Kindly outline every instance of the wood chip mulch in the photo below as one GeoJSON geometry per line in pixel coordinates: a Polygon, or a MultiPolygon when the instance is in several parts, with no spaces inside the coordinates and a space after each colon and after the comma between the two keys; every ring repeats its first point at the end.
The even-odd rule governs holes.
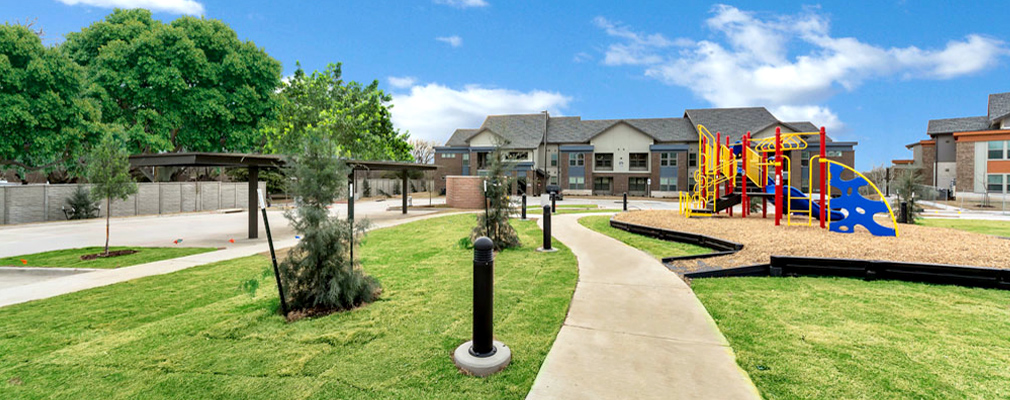
{"type": "Polygon", "coordinates": [[[111,251],[107,254],[103,252],[102,253],[83,255],[79,258],[84,261],[92,260],[100,258],[104,258],[115,257],[125,255],[134,254],[139,251],[127,249],[125,250],[111,251]]]}
{"type": "Polygon", "coordinates": [[[685,218],[675,211],[648,210],[622,213],[614,216],[619,221],[673,230],[702,234],[744,244],[744,249],[731,255],[698,260],[677,261],[673,264],[674,268],[688,272],[706,268],[723,268],[768,263],[771,255],[897,261],[989,267],[1005,269],[1010,268],[1010,240],[992,236],[944,228],[899,224],[899,237],[874,237],[860,226],[853,234],[835,233],[821,228],[815,219],[812,226],[807,226],[805,217],[802,226],[786,226],[784,218],[781,226],[775,227],[773,218],[762,219],[759,214],[746,219],[735,217],[685,218]]]}

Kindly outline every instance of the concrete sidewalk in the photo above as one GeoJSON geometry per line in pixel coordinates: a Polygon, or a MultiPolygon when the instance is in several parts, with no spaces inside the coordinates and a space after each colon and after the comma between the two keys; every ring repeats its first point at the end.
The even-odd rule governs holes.
{"type": "MultiPolygon", "coordinates": [[[[145,277],[170,273],[196,266],[262,253],[270,250],[265,240],[259,240],[258,243],[243,245],[216,251],[122,268],[98,270],[55,278],[18,286],[4,288],[0,293],[0,307],[42,299],[145,277]]],[[[383,228],[420,220],[454,214],[457,213],[440,213],[434,214],[407,216],[400,219],[387,219],[376,222],[372,229],[383,228]]],[[[295,239],[275,240],[274,245],[277,250],[294,246],[299,242],[295,239]]]]}
{"type": "Polygon", "coordinates": [[[579,280],[567,317],[528,395],[528,399],[760,399],[759,393],[744,371],[738,368],[731,348],[703,306],[684,282],[655,259],[643,252],[579,225],[577,219],[586,215],[573,214],[553,216],[553,236],[573,250],[578,260],[579,280]]]}

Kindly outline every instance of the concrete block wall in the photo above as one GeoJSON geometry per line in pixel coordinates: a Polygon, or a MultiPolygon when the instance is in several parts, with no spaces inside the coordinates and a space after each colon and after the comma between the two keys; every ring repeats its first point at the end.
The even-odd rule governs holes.
{"type": "Polygon", "coordinates": [[[451,207],[466,209],[482,209],[484,206],[483,186],[484,178],[479,176],[446,176],[446,204],[451,207]]]}
{"type": "MultiPolygon", "coordinates": [[[[163,183],[139,183],[137,193],[124,200],[113,200],[111,209],[113,217],[164,214],[183,212],[207,211],[225,208],[247,208],[248,182],[165,182],[163,183]]],[[[60,185],[20,185],[0,186],[0,225],[65,220],[63,209],[67,200],[76,190],[77,184],[60,185]]],[[[104,202],[100,202],[101,208],[99,217],[104,217],[107,211],[104,202]]],[[[266,190],[266,182],[259,182],[259,189],[266,190]]]]}

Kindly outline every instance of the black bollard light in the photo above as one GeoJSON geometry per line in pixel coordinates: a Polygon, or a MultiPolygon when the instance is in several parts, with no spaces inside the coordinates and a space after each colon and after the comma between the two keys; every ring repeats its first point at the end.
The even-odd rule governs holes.
{"type": "Polygon", "coordinates": [[[551,194],[551,213],[557,212],[556,211],[556,204],[555,199],[556,201],[556,196],[555,194],[551,194]]]}
{"type": "Polygon", "coordinates": [[[551,214],[549,205],[543,205],[543,246],[536,251],[543,252],[553,252],[558,250],[552,248],[552,244],[551,242],[552,238],[551,231],[551,214]]]}
{"type": "Polygon", "coordinates": [[[488,237],[483,236],[474,241],[473,272],[473,313],[472,340],[462,344],[453,353],[453,358],[455,365],[468,374],[481,377],[488,376],[504,369],[511,362],[511,349],[502,342],[493,340],[494,259],[493,242],[488,237]]]}
{"type": "Polygon", "coordinates": [[[474,275],[473,288],[473,326],[472,339],[473,343],[469,351],[471,355],[482,358],[493,355],[496,351],[492,341],[493,319],[493,287],[494,263],[493,244],[492,240],[485,236],[477,239],[474,243],[474,250],[473,271],[474,275]]]}
{"type": "Polygon", "coordinates": [[[521,216],[522,220],[526,220],[527,204],[527,200],[526,195],[524,192],[522,195],[522,203],[521,216]]]}
{"type": "Polygon", "coordinates": [[[627,194],[627,192],[624,192],[623,197],[623,211],[628,211],[627,194]]]}

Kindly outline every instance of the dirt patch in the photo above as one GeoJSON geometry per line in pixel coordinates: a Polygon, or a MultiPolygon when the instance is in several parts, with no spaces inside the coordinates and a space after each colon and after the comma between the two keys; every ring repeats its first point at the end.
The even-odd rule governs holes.
{"type": "Polygon", "coordinates": [[[842,258],[947,264],[1010,269],[1010,241],[992,236],[951,229],[899,224],[899,237],[874,237],[860,227],[852,234],[835,233],[819,227],[817,220],[811,225],[794,226],[774,226],[773,218],[763,219],[759,215],[745,219],[737,217],[685,218],[675,211],[652,211],[624,212],[615,216],[617,220],[630,223],[706,235],[744,244],[744,249],[734,254],[700,260],[676,261],[673,266],[687,272],[714,267],[726,268],[739,266],[768,263],[771,255],[811,257],[842,258]]]}
{"type": "Polygon", "coordinates": [[[100,258],[105,258],[121,256],[125,255],[134,254],[139,251],[128,249],[126,250],[111,251],[107,254],[103,252],[101,253],[85,255],[79,256],[82,261],[94,260],[100,258]]]}

